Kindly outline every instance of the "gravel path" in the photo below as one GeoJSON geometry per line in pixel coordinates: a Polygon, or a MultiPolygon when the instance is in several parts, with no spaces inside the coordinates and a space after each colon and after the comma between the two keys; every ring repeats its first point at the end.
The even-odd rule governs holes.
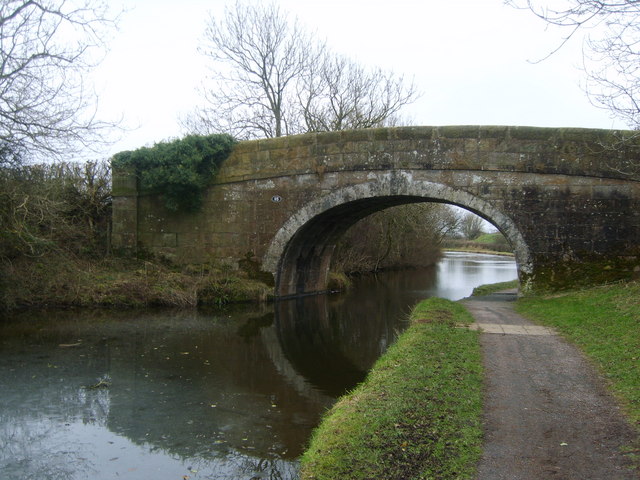
{"type": "Polygon", "coordinates": [[[481,339],[486,373],[484,422],[485,440],[483,457],[479,466],[478,480],[541,480],[546,479],[569,480],[640,479],[639,471],[631,471],[628,459],[619,452],[622,447],[632,445],[637,436],[621,415],[613,399],[606,393],[601,380],[577,349],[567,343],[550,329],[537,327],[513,311],[514,293],[502,293],[489,296],[468,299],[463,302],[477,320],[475,327],[484,330],[481,339]]]}

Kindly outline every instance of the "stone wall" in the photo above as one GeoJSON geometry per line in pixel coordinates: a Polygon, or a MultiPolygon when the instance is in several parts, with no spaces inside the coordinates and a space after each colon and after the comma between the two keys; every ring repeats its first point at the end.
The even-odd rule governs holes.
{"type": "Polygon", "coordinates": [[[326,271],[336,240],[354,221],[388,206],[421,201],[436,201],[457,204],[483,216],[497,226],[513,244],[523,284],[541,287],[563,285],[573,278],[612,279],[630,277],[640,264],[640,179],[638,161],[640,148],[634,132],[600,130],[505,127],[406,127],[313,134],[239,143],[211,185],[201,211],[192,215],[165,211],[160,196],[138,191],[132,172],[114,172],[114,246],[146,249],[179,262],[196,263],[218,260],[237,266],[252,263],[273,274],[279,295],[293,295],[322,289],[326,282],[326,271]]]}

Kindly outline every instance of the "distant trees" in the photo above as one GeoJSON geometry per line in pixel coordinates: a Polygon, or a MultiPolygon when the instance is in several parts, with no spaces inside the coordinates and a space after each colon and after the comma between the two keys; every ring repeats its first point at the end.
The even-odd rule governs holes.
{"type": "Polygon", "coordinates": [[[67,152],[79,143],[99,141],[99,133],[110,125],[95,119],[94,99],[82,78],[94,64],[96,58],[94,50],[102,45],[103,33],[113,22],[107,15],[107,3],[95,0],[72,1],[64,0],[3,0],[0,4],[0,166],[22,163],[26,157],[57,156],[67,152]]]}
{"type": "Polygon", "coordinates": [[[401,109],[415,100],[418,94],[413,83],[406,83],[402,77],[382,70],[365,68],[353,61],[330,52],[325,44],[303,29],[296,19],[291,20],[276,4],[252,4],[239,2],[227,9],[221,19],[210,17],[201,51],[212,63],[212,75],[202,89],[205,105],[181,121],[188,131],[202,134],[224,132],[243,139],[279,136],[300,133],[380,126],[394,119],[401,109]]]}
{"type": "Polygon", "coordinates": [[[241,138],[276,137],[296,132],[298,121],[293,110],[296,83],[319,54],[313,46],[312,37],[301,29],[297,22],[289,23],[287,16],[275,5],[244,4],[237,2],[234,8],[227,7],[221,22],[211,16],[205,32],[205,42],[200,49],[204,56],[213,62],[211,84],[203,87],[202,92],[206,105],[185,120],[186,127],[199,133],[225,132],[241,138]]]}
{"type": "Polygon", "coordinates": [[[483,233],[484,233],[483,228],[484,223],[482,218],[470,212],[466,212],[460,217],[459,224],[459,228],[460,232],[465,239],[470,240],[474,240],[483,233]]]}
{"type": "Polygon", "coordinates": [[[454,234],[458,227],[459,218],[453,210],[447,205],[432,203],[421,203],[392,207],[369,216],[352,226],[345,234],[338,245],[333,261],[334,269],[348,273],[361,272],[373,272],[383,269],[429,266],[436,262],[440,255],[440,245],[446,237],[454,234]]]}
{"type": "Polygon", "coordinates": [[[509,0],[508,3],[517,7],[526,8],[551,25],[559,27],[566,31],[564,39],[556,50],[560,48],[580,31],[587,33],[584,43],[584,69],[587,76],[586,91],[593,103],[607,109],[634,129],[640,129],[640,0],[565,0],[561,2],[544,2],[540,0],[509,0]]]}

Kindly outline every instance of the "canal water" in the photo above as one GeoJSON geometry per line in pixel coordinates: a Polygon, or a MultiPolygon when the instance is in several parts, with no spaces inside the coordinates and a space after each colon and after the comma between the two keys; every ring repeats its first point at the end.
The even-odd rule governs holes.
{"type": "Polygon", "coordinates": [[[207,311],[81,312],[30,313],[0,323],[0,479],[44,480],[109,479],[162,480],[231,479],[296,479],[297,460],[322,413],[333,404],[336,398],[362,380],[373,363],[405,327],[408,312],[418,300],[434,295],[455,300],[469,295],[476,285],[512,280],[516,277],[515,263],[508,257],[450,252],[432,269],[395,272],[360,279],[348,294],[309,297],[263,306],[246,306],[207,311]]]}

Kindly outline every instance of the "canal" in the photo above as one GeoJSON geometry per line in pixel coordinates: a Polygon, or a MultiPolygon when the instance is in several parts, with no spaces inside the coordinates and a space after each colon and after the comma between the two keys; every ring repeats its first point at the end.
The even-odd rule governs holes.
{"type": "Polygon", "coordinates": [[[110,311],[23,314],[0,323],[0,478],[49,480],[108,479],[162,480],[229,479],[296,479],[297,460],[321,415],[339,396],[362,380],[373,363],[405,327],[407,315],[416,301],[433,295],[455,300],[468,296],[476,285],[516,279],[516,265],[509,257],[449,252],[435,268],[388,273],[358,279],[350,293],[328,296],[315,296],[263,306],[234,306],[222,310],[118,312],[110,311]]]}

